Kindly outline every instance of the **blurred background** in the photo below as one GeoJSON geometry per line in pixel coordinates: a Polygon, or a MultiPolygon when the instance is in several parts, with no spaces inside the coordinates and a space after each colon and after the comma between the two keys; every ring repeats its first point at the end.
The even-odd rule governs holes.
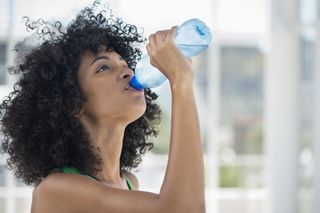
{"type": "MultiPolygon", "coordinates": [[[[314,0],[179,0],[110,0],[110,6],[113,14],[122,18],[126,22],[144,30],[145,37],[158,30],[169,28],[191,18],[199,18],[209,26],[213,33],[213,43],[206,51],[193,59],[195,70],[195,90],[202,134],[205,166],[206,196],[207,213],[320,213],[320,207],[320,184],[320,14],[320,0],[314,0]]],[[[88,0],[57,0],[53,1],[39,0],[0,0],[0,99],[10,92],[16,79],[7,73],[6,67],[14,63],[15,54],[12,50],[16,42],[29,35],[25,29],[23,16],[28,16],[35,20],[39,18],[60,20],[64,23],[68,23],[78,11],[92,2],[88,0]]],[[[159,103],[163,112],[159,138],[151,139],[155,144],[154,149],[143,157],[143,161],[140,167],[133,171],[140,181],[140,190],[159,192],[164,177],[167,164],[170,134],[171,100],[169,84],[165,84],[153,90],[159,94],[159,103]]],[[[6,156],[0,156],[0,213],[30,213],[32,188],[15,179],[12,173],[3,167],[6,156]]]]}

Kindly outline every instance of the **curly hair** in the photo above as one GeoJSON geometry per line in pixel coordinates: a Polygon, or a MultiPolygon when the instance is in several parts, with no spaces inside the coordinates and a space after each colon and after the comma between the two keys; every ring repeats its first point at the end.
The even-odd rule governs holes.
{"type": "MultiPolygon", "coordinates": [[[[36,37],[44,41],[25,52],[18,47],[26,46],[27,39],[16,44],[15,52],[21,55],[14,65],[8,68],[9,73],[13,75],[19,75],[19,79],[13,86],[13,91],[3,99],[0,106],[1,124],[1,129],[3,133],[2,152],[8,154],[6,168],[14,171],[15,176],[26,184],[36,186],[49,174],[50,170],[64,166],[74,166],[83,171],[93,174],[101,170],[102,161],[98,151],[93,146],[89,139],[89,134],[74,115],[80,112],[84,104],[87,100],[80,88],[77,76],[81,54],[88,50],[97,55],[102,50],[101,46],[105,46],[107,51],[115,51],[125,59],[129,67],[134,70],[137,62],[141,57],[142,53],[138,46],[147,40],[137,30],[136,26],[128,24],[118,18],[107,17],[106,10],[97,10],[100,1],[95,1],[94,4],[81,10],[71,22],[65,28],[60,21],[45,22],[42,18],[31,23],[28,17],[25,24],[28,30],[33,30],[33,35],[26,38],[36,37]]],[[[141,155],[152,149],[154,144],[147,142],[148,137],[159,135],[156,127],[160,122],[161,112],[160,108],[155,101],[158,95],[149,89],[145,89],[146,110],[140,118],[126,126],[120,160],[120,175],[137,167],[142,160],[141,155]]]]}

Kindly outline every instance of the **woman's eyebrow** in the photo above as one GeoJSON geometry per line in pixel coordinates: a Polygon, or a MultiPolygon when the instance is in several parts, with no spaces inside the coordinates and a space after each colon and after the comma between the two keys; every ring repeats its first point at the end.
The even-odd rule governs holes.
{"type": "MultiPolygon", "coordinates": [[[[110,59],[108,56],[99,56],[97,57],[92,61],[90,66],[95,62],[98,60],[103,59],[111,60],[110,59]]],[[[123,57],[121,56],[120,55],[119,60],[125,61],[123,57]]]]}

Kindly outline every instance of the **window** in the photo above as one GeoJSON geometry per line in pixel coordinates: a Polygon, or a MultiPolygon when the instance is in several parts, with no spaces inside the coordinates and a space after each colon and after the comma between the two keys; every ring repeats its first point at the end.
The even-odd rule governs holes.
{"type": "Polygon", "coordinates": [[[0,164],[0,187],[4,187],[5,185],[5,171],[6,171],[4,167],[0,164]]]}
{"type": "Polygon", "coordinates": [[[5,84],[6,80],[6,64],[5,66],[6,60],[6,45],[2,43],[0,43],[0,85],[1,85],[5,84]]]}
{"type": "Polygon", "coordinates": [[[221,110],[220,114],[221,118],[220,123],[221,129],[223,136],[220,142],[220,187],[224,188],[253,187],[263,187],[263,168],[262,157],[263,151],[262,118],[263,110],[262,103],[263,97],[262,90],[264,57],[257,47],[248,47],[226,46],[221,48],[221,110]]]}

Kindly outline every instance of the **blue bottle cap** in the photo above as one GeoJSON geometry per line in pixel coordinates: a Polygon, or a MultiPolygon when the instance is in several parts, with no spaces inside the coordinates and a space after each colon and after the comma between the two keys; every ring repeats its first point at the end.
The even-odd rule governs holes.
{"type": "Polygon", "coordinates": [[[130,81],[129,84],[130,86],[138,90],[140,90],[144,89],[143,85],[140,84],[137,79],[135,75],[134,75],[130,81]]]}

